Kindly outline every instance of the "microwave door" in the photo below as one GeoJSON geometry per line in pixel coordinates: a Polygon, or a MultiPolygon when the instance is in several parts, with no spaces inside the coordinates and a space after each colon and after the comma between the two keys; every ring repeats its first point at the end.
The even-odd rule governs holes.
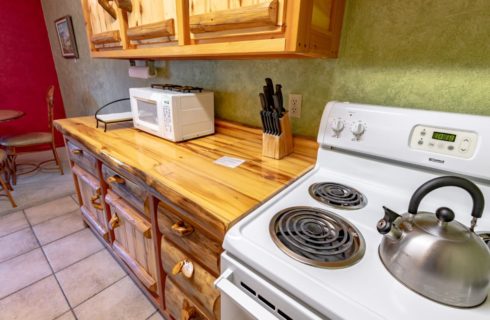
{"type": "Polygon", "coordinates": [[[136,113],[137,111],[136,119],[139,125],[156,132],[160,132],[160,119],[161,115],[158,109],[158,105],[157,101],[141,98],[136,97],[136,113]]]}

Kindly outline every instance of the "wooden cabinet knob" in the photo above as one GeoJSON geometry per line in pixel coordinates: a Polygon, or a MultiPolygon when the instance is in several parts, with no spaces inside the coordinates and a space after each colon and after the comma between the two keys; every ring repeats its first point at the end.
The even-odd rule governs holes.
{"type": "Polygon", "coordinates": [[[119,227],[119,216],[118,218],[117,214],[114,214],[111,218],[109,222],[111,229],[113,230],[118,227],[119,227]]]}
{"type": "Polygon", "coordinates": [[[94,208],[98,210],[103,210],[103,207],[101,203],[99,202],[101,194],[100,189],[97,189],[95,194],[91,197],[91,203],[94,208]]]}
{"type": "Polygon", "coordinates": [[[107,183],[109,184],[114,183],[121,184],[125,184],[125,179],[118,175],[114,175],[107,178],[107,183]]]}
{"type": "Polygon", "coordinates": [[[197,311],[195,307],[189,306],[184,306],[182,310],[181,317],[182,320],[190,320],[195,319],[195,318],[197,315],[197,311]]]}
{"type": "Polygon", "coordinates": [[[72,154],[76,155],[78,156],[83,154],[83,150],[79,149],[74,149],[73,151],[72,149],[72,154]]]}
{"type": "Polygon", "coordinates": [[[189,235],[193,233],[194,229],[191,225],[189,225],[182,221],[181,221],[174,223],[171,227],[172,231],[176,234],[183,237],[189,235]]]}
{"type": "Polygon", "coordinates": [[[181,273],[187,278],[191,278],[193,274],[194,268],[193,263],[187,260],[183,260],[178,262],[177,263],[172,269],[172,275],[177,275],[181,273]]]}

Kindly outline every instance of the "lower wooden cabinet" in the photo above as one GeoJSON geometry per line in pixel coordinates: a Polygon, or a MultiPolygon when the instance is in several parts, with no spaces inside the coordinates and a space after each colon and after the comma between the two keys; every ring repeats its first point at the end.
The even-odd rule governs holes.
{"type": "Polygon", "coordinates": [[[102,200],[101,186],[99,181],[91,174],[76,165],[73,165],[72,170],[73,174],[77,176],[81,200],[82,201],[80,209],[85,219],[107,242],[108,240],[108,230],[109,232],[107,221],[106,214],[102,200]]]}
{"type": "Polygon", "coordinates": [[[176,320],[205,320],[209,319],[202,314],[199,310],[185,295],[169,277],[165,282],[165,303],[167,312],[176,320]]]}
{"type": "Polygon", "coordinates": [[[219,301],[220,293],[214,286],[216,278],[212,275],[191,256],[185,253],[163,236],[161,247],[162,266],[167,275],[167,282],[169,278],[176,283],[183,291],[187,297],[203,310],[206,316],[211,319],[220,319],[220,305],[219,301]]]}
{"type": "Polygon", "coordinates": [[[129,267],[145,287],[154,294],[158,294],[157,265],[154,244],[152,238],[152,228],[151,223],[147,220],[120,197],[109,190],[105,198],[106,202],[110,207],[111,215],[110,226],[114,233],[114,239],[112,246],[115,252],[129,267]]]}

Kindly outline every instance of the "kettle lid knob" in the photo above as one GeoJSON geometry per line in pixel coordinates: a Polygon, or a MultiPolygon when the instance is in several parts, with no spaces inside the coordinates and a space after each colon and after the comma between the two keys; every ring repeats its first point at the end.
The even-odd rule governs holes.
{"type": "Polygon", "coordinates": [[[436,210],[436,216],[440,221],[445,222],[450,222],[454,220],[455,216],[454,212],[449,208],[445,207],[442,207],[436,210]]]}

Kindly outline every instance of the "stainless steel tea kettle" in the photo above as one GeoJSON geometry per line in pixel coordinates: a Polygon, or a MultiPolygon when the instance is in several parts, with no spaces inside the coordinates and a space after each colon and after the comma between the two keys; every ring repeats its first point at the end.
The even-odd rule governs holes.
{"type": "Polygon", "coordinates": [[[377,228],[380,233],[385,235],[379,247],[379,254],[383,263],[390,273],[401,282],[414,291],[428,298],[441,303],[458,307],[474,307],[484,302],[487,296],[490,284],[490,249],[479,236],[474,233],[477,219],[481,217],[484,209],[484,198],[482,193],[476,185],[470,181],[460,177],[446,176],[430,180],[417,189],[410,200],[408,213],[400,215],[385,207],[385,216],[377,223],[377,228]],[[436,189],[448,186],[460,187],[470,193],[473,201],[472,220],[469,228],[454,220],[455,215],[451,209],[444,207],[437,209],[436,213],[424,212],[418,212],[419,204],[426,195],[436,189]]]}

